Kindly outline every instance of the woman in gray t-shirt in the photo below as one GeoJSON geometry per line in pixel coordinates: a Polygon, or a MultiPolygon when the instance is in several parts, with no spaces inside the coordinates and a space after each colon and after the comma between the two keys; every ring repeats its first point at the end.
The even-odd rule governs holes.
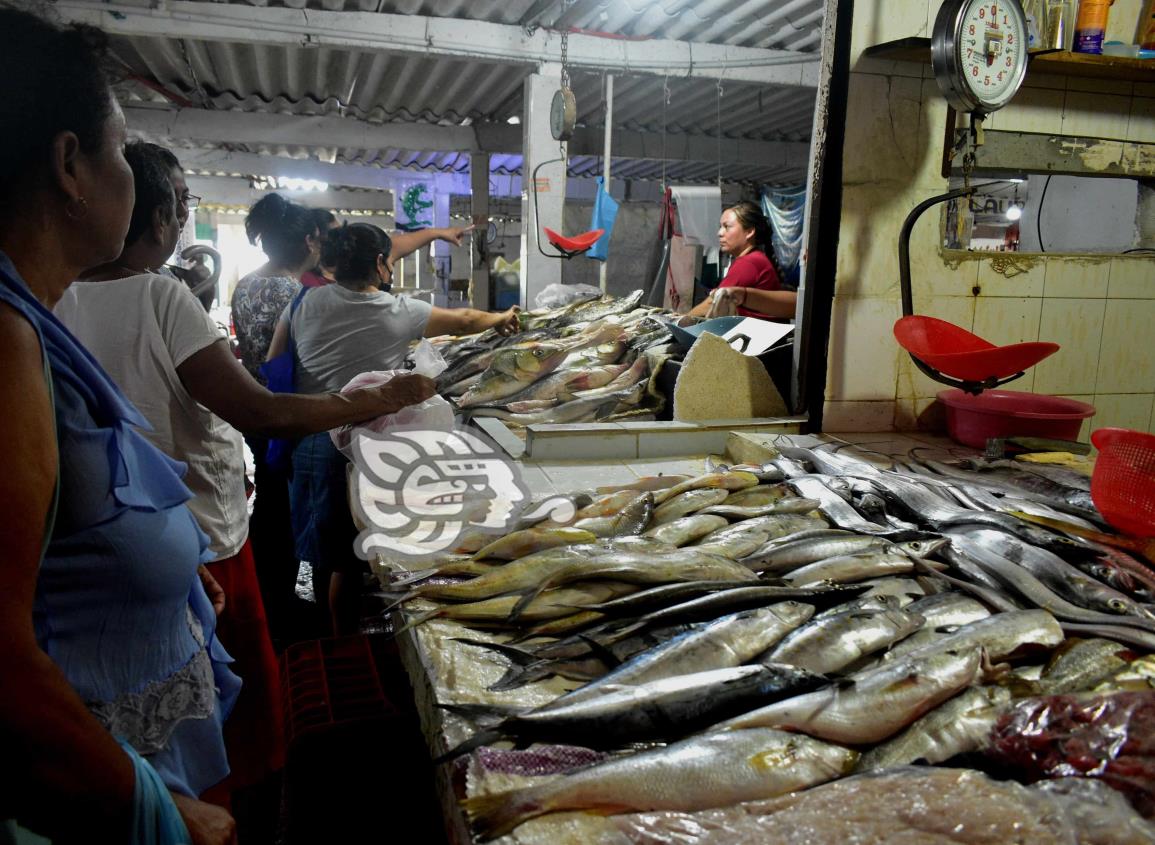
{"type": "MultiPolygon", "coordinates": [[[[400,369],[412,340],[445,334],[468,334],[494,328],[506,335],[518,331],[517,307],[498,313],[467,309],[442,309],[411,298],[395,296],[380,289],[392,280],[392,238],[380,228],[370,224],[356,223],[329,231],[326,252],[333,260],[336,283],[307,291],[292,316],[291,329],[297,352],[296,390],[301,393],[323,393],[339,390],[355,376],[367,371],[400,369]]],[[[346,491],[346,459],[333,445],[327,433],[306,437],[294,448],[291,496],[292,521],[297,555],[313,564],[314,588],[319,599],[327,594],[334,635],[356,633],[358,629],[360,563],[353,550],[357,533],[348,507],[346,491]]],[[[273,337],[268,357],[276,357],[287,345],[289,308],[285,311],[273,337]]]]}

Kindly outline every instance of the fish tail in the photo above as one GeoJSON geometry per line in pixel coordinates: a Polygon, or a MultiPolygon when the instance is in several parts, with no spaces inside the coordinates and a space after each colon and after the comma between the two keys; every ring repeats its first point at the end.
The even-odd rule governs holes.
{"type": "Polygon", "coordinates": [[[498,652],[516,664],[523,666],[528,665],[539,660],[536,656],[522,649],[516,648],[507,644],[490,642],[468,638],[460,637],[453,641],[498,652]]]}
{"type": "Polygon", "coordinates": [[[468,798],[463,803],[463,807],[475,831],[483,842],[509,833],[525,821],[548,812],[548,808],[537,799],[536,790],[517,790],[468,798]]]}
{"type": "Polygon", "coordinates": [[[501,706],[478,703],[437,703],[438,708],[457,714],[469,720],[479,727],[487,730],[493,728],[509,717],[524,712],[525,708],[516,706],[501,706]]]}
{"type": "Polygon", "coordinates": [[[398,608],[405,603],[421,595],[420,589],[415,589],[406,593],[384,609],[383,614],[388,614],[398,608]]]}

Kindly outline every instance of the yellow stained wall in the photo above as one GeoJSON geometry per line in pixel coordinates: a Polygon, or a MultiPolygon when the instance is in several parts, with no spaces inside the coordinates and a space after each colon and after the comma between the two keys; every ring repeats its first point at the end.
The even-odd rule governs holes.
{"type": "MultiPolygon", "coordinates": [[[[903,219],[916,203],[948,189],[940,169],[947,108],[928,65],[862,59],[863,48],[907,36],[930,36],[939,0],[861,0],[855,3],[837,282],[832,317],[824,422],[825,431],[909,430],[941,424],[933,399],[942,386],[920,374],[893,340],[892,325],[901,315],[896,241],[903,219]]],[[[931,208],[920,219],[910,240],[915,312],[954,322],[997,344],[1039,340],[1057,341],[1062,350],[1005,388],[1073,397],[1094,404],[1099,411],[1082,433],[1107,425],[1155,431],[1155,257],[1081,258],[1051,255],[1032,258],[1001,254],[949,262],[939,247],[940,213],[931,208]]],[[[1010,105],[986,120],[991,129],[1073,134],[1155,142],[1155,84],[1107,81],[1028,74],[1027,83],[1010,105]]],[[[1107,38],[1131,42],[1143,0],[1116,0],[1107,38]]]]}

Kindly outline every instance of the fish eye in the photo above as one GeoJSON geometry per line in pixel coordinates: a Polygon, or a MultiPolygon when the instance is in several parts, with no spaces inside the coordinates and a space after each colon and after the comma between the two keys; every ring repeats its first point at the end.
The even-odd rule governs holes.
{"type": "Polygon", "coordinates": [[[1123,613],[1127,611],[1126,603],[1118,599],[1113,599],[1109,601],[1109,607],[1117,612],[1123,613]]]}

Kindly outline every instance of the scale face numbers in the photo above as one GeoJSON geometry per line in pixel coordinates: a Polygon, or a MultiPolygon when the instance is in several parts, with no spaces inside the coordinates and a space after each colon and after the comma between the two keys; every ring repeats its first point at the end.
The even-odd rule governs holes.
{"type": "Polygon", "coordinates": [[[988,114],[1007,104],[1021,86],[1027,64],[1027,30],[1025,18],[1017,0],[946,0],[940,8],[935,24],[932,40],[932,63],[939,86],[948,102],[959,111],[988,114]]]}

